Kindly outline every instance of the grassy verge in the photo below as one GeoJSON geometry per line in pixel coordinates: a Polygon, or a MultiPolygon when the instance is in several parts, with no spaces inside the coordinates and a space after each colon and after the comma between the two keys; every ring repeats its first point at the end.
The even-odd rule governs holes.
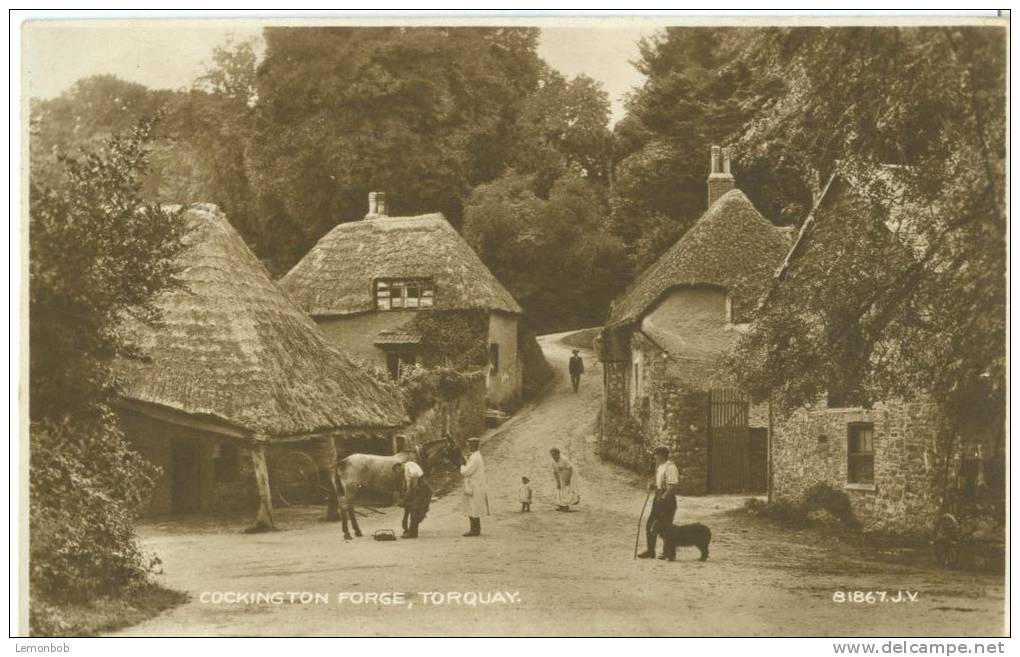
{"type": "Polygon", "coordinates": [[[100,597],[90,601],[81,603],[58,602],[33,596],[30,605],[31,636],[95,636],[139,623],[188,600],[187,594],[152,583],[144,583],[127,588],[118,595],[100,597]]]}

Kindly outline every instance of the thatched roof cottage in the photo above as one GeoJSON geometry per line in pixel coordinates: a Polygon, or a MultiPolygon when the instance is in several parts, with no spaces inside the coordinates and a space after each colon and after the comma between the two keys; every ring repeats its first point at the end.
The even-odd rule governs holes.
{"type": "Polygon", "coordinates": [[[766,412],[760,418],[732,388],[719,361],[732,349],[763,291],[790,247],[791,232],[768,222],[734,183],[728,154],[713,146],[708,186],[709,208],[689,230],[612,303],[606,328],[600,337],[600,353],[605,367],[603,453],[638,468],[646,465],[649,451],[658,444],[669,445],[678,455],[682,493],[764,491],[766,412]]]}
{"type": "Polygon", "coordinates": [[[339,224],[328,233],[279,282],[296,304],[313,318],[330,340],[369,362],[385,367],[395,380],[412,364],[434,365],[449,361],[461,361],[464,354],[475,354],[470,366],[487,370],[488,402],[495,405],[511,404],[521,394],[522,370],[518,347],[522,309],[442,214],[387,216],[383,192],[369,195],[369,212],[362,221],[339,224]]]}
{"type": "Polygon", "coordinates": [[[181,512],[229,507],[242,501],[254,488],[251,473],[260,481],[266,476],[263,452],[268,445],[329,443],[339,437],[369,434],[384,435],[408,422],[398,391],[374,378],[328,342],[315,325],[282,291],[218,209],[211,204],[186,206],[180,216],[187,225],[186,246],[180,257],[179,288],[162,294],[155,302],[162,315],[158,326],[132,324],[124,326],[144,358],[121,361],[119,368],[122,381],[121,408],[128,435],[144,455],[164,469],[152,502],[152,512],[181,512]],[[242,462],[241,452],[251,452],[255,459],[250,469],[242,462]]]}

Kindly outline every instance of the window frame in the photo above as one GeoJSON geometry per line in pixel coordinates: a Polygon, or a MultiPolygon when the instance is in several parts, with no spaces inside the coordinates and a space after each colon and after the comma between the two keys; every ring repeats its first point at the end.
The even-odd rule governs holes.
{"type": "Polygon", "coordinates": [[[875,435],[874,422],[861,422],[851,422],[847,424],[847,440],[846,444],[847,462],[847,471],[846,480],[848,484],[875,485],[875,435]],[[860,431],[867,430],[870,434],[869,446],[871,450],[861,450],[861,434],[860,431]],[[870,478],[862,477],[860,471],[862,463],[868,464],[870,460],[870,478]],[[858,451],[852,451],[856,439],[858,443],[858,451]]]}
{"type": "Polygon", "coordinates": [[[380,277],[373,280],[372,289],[375,310],[381,312],[428,309],[434,307],[435,289],[434,279],[430,277],[380,277]],[[410,289],[417,293],[412,297],[409,293],[410,289]]]}

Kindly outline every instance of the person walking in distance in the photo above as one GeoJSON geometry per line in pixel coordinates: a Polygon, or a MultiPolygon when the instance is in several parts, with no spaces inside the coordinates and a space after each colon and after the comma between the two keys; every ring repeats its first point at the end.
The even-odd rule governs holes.
{"type": "MultiPolygon", "coordinates": [[[[647,543],[647,549],[638,555],[639,558],[654,558],[656,554],[656,545],[658,536],[663,536],[672,526],[677,506],[676,501],[676,495],[679,482],[679,473],[677,467],[669,458],[669,449],[664,446],[655,447],[654,454],[657,465],[656,469],[655,480],[649,484],[649,490],[654,492],[652,508],[645,526],[647,543]]],[[[667,559],[665,553],[658,558],[667,559]]]]}
{"type": "Polygon", "coordinates": [[[468,443],[470,454],[460,468],[463,479],[463,489],[465,511],[469,518],[470,530],[462,536],[472,537],[481,535],[480,518],[483,512],[488,513],[487,485],[484,464],[479,448],[481,441],[477,438],[469,438],[468,443]]]}
{"type": "Polygon", "coordinates": [[[584,372],[584,365],[583,360],[579,354],[579,350],[575,349],[572,356],[569,360],[569,365],[568,367],[574,392],[577,393],[579,389],[580,380],[581,376],[584,372]]]}

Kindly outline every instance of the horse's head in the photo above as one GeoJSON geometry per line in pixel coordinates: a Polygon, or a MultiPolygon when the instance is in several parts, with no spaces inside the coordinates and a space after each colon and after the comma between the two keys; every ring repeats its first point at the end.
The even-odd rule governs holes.
{"type": "Polygon", "coordinates": [[[443,439],[430,442],[418,447],[418,461],[428,475],[435,469],[441,470],[446,469],[456,469],[462,464],[461,453],[453,442],[443,439]]]}

